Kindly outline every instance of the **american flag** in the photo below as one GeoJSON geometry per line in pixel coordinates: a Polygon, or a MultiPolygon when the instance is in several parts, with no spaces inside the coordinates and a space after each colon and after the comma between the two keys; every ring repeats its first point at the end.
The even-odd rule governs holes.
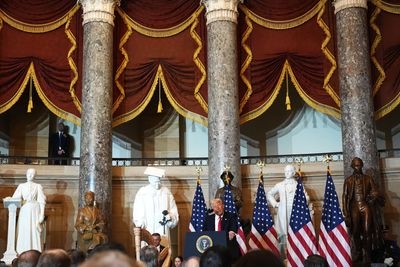
{"type": "Polygon", "coordinates": [[[192,214],[189,226],[189,230],[192,232],[197,232],[202,231],[207,213],[207,209],[204,198],[203,192],[199,181],[198,180],[197,185],[193,201],[192,212],[192,214]]]}
{"type": "Polygon", "coordinates": [[[299,177],[295,194],[293,204],[290,220],[288,234],[288,241],[287,250],[288,266],[304,266],[303,263],[308,256],[317,252],[316,244],[315,231],[311,219],[304,191],[303,183],[302,182],[301,177],[299,177]]]}
{"type": "Polygon", "coordinates": [[[339,202],[335,187],[329,168],[327,174],[327,178],[325,190],[321,227],[319,237],[319,246],[318,250],[320,255],[326,258],[330,266],[351,266],[352,262],[351,257],[350,239],[349,238],[344,220],[339,204],[339,202]]]}
{"type": "Polygon", "coordinates": [[[242,256],[243,255],[247,253],[247,249],[246,238],[238,216],[235,204],[234,204],[232,192],[228,183],[225,187],[224,198],[224,203],[225,211],[236,215],[237,217],[237,221],[238,225],[237,230],[236,240],[239,245],[241,252],[242,256]]]}
{"type": "Polygon", "coordinates": [[[253,211],[253,221],[250,236],[249,243],[249,247],[253,249],[267,249],[272,251],[279,256],[279,243],[277,233],[274,227],[274,224],[269,210],[263,183],[261,178],[258,187],[254,210],[253,211]]]}

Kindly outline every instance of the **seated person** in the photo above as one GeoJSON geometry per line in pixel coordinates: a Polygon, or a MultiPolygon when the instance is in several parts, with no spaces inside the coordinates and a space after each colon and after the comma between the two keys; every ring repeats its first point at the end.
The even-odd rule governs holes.
{"type": "Polygon", "coordinates": [[[86,192],[85,195],[85,206],[78,211],[78,215],[76,220],[75,227],[78,232],[78,246],[82,251],[87,252],[95,247],[100,244],[108,243],[108,237],[103,233],[103,229],[105,225],[105,222],[102,216],[101,212],[94,204],[94,197],[95,197],[93,192],[86,192]]]}

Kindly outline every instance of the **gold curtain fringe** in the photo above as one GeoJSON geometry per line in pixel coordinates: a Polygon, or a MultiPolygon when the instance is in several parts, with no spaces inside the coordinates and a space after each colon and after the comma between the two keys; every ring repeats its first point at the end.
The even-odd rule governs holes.
{"type": "Polygon", "coordinates": [[[200,89],[206,80],[206,70],[203,64],[199,58],[200,57],[198,57],[203,47],[202,41],[201,40],[199,36],[195,30],[199,22],[198,18],[196,18],[193,23],[190,30],[190,34],[192,38],[196,43],[198,46],[193,55],[193,60],[195,64],[200,71],[202,75],[194,90],[194,96],[195,98],[206,113],[208,113],[208,105],[200,93],[200,89]]]}
{"type": "Polygon", "coordinates": [[[124,46],[130,37],[133,32],[132,33],[132,28],[129,26],[125,20],[123,20],[127,28],[127,32],[124,34],[119,43],[119,51],[120,49],[122,56],[123,54],[123,59],[119,67],[118,68],[114,78],[114,81],[120,93],[120,94],[115,102],[112,107],[112,114],[117,110],[125,97],[125,90],[121,83],[119,82],[119,78],[125,70],[127,65],[129,61],[129,57],[128,53],[125,49],[124,46]]]}
{"type": "Polygon", "coordinates": [[[323,87],[330,97],[331,97],[338,107],[340,107],[340,99],[329,83],[330,80],[334,73],[337,68],[337,64],[335,58],[328,48],[328,44],[332,38],[329,27],[327,26],[322,17],[325,11],[326,0],[322,0],[324,1],[321,1],[321,8],[319,12],[318,13],[317,19],[317,23],[321,29],[322,29],[326,36],[321,45],[321,49],[324,55],[328,60],[330,62],[331,66],[327,75],[325,76],[324,81],[323,87]]]}
{"type": "Polygon", "coordinates": [[[374,5],[385,11],[389,13],[398,14],[400,14],[400,5],[393,4],[385,2],[386,1],[378,0],[371,0],[374,5]]]}
{"type": "Polygon", "coordinates": [[[248,16],[246,16],[245,19],[247,27],[242,37],[241,44],[247,55],[245,60],[242,65],[240,71],[240,76],[245,85],[246,85],[247,89],[244,96],[243,97],[240,102],[239,111],[239,113],[241,113],[245,105],[248,101],[253,91],[252,86],[250,82],[247,78],[245,74],[245,73],[247,69],[250,65],[253,57],[252,52],[250,48],[246,43],[253,29],[253,26],[248,16]]]}
{"type": "Polygon", "coordinates": [[[31,113],[31,112],[33,108],[32,92],[33,88],[32,90],[32,77],[30,77],[30,81],[29,94],[29,98],[27,110],[27,113],[31,113]]]}
{"type": "Polygon", "coordinates": [[[181,115],[193,121],[202,125],[207,126],[207,118],[204,117],[186,110],[175,101],[170,92],[163,74],[162,66],[159,64],[156,75],[154,79],[150,90],[143,101],[139,104],[137,108],[127,113],[120,115],[113,120],[112,127],[115,127],[121,124],[131,120],[140,114],[146,107],[150,101],[153,96],[156,89],[158,83],[158,79],[161,79],[162,84],[163,88],[168,100],[175,110],[181,115]]]}
{"type": "Polygon", "coordinates": [[[386,75],[384,70],[380,64],[375,56],[376,54],[376,49],[381,41],[382,37],[381,32],[379,28],[375,23],[376,20],[381,11],[380,7],[376,7],[370,19],[369,24],[370,22],[370,27],[372,28],[376,35],[371,46],[370,54],[371,60],[373,63],[374,67],[378,70],[379,74],[379,75],[373,87],[373,97],[377,94],[383,83],[386,78],[386,75]]]}
{"type": "Polygon", "coordinates": [[[270,20],[262,17],[256,14],[250,10],[244,5],[242,3],[239,7],[245,14],[247,16],[253,21],[259,25],[265,27],[265,28],[281,30],[286,29],[294,28],[303,24],[315,16],[322,7],[321,1],[305,13],[302,15],[296,18],[288,20],[280,21],[274,20],[270,20]]]}
{"type": "Polygon", "coordinates": [[[71,47],[68,52],[67,57],[68,63],[70,67],[73,74],[73,77],[70,83],[69,90],[72,100],[79,113],[81,113],[81,104],[75,92],[75,87],[74,87],[77,82],[79,76],[77,68],[72,56],[74,52],[75,52],[77,48],[77,44],[75,36],[74,36],[69,27],[71,22],[71,18],[70,16],[65,26],[65,33],[72,46],[71,47]]]}
{"type": "Polygon", "coordinates": [[[159,96],[159,100],[157,109],[157,113],[162,113],[163,109],[161,97],[161,82],[159,77],[158,82],[158,86],[159,96]]]}
{"type": "Polygon", "coordinates": [[[60,18],[48,23],[42,24],[32,24],[23,22],[12,17],[0,10],[0,18],[4,20],[6,23],[15,28],[22,31],[32,33],[42,33],[51,31],[56,29],[65,24],[75,13],[80,7],[77,3],[73,8],[60,18]]]}
{"type": "Polygon", "coordinates": [[[341,118],[340,112],[339,110],[324,104],[320,103],[316,101],[306,94],[297,80],[289,63],[286,61],[285,65],[292,82],[300,96],[308,105],[318,111],[334,117],[337,119],[341,118]]]}
{"type": "Polygon", "coordinates": [[[176,26],[169,28],[164,29],[160,29],[150,28],[142,25],[135,21],[130,17],[119,7],[115,8],[120,15],[126,22],[131,27],[136,31],[146,36],[159,38],[168,37],[175,35],[181,32],[190,26],[193,22],[199,15],[203,11],[204,7],[202,4],[191,16],[181,23],[176,26]]]}
{"type": "Polygon", "coordinates": [[[289,96],[289,92],[288,77],[288,73],[287,71],[285,72],[286,80],[285,78],[286,82],[286,98],[285,100],[286,110],[289,111],[291,110],[291,102],[289,96]]]}

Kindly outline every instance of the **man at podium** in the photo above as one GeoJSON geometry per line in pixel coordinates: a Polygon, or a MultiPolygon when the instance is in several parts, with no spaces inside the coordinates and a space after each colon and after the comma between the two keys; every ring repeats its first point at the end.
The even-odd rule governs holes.
{"type": "Polygon", "coordinates": [[[225,231],[226,235],[227,245],[231,253],[233,260],[235,260],[240,257],[240,252],[239,247],[236,241],[237,224],[237,215],[224,211],[224,205],[221,199],[216,198],[211,201],[211,206],[213,210],[212,214],[206,216],[205,223],[202,231],[225,231]]]}

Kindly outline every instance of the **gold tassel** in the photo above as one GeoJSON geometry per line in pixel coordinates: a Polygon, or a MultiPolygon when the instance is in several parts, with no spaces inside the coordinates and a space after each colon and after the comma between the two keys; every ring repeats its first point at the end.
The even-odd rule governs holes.
{"type": "Polygon", "coordinates": [[[286,106],[286,110],[289,110],[287,111],[291,110],[291,102],[289,96],[288,78],[288,73],[286,70],[286,100],[285,102],[286,106]]]}
{"type": "Polygon", "coordinates": [[[33,108],[32,92],[32,77],[30,77],[30,81],[29,96],[28,106],[27,109],[27,113],[31,113],[31,112],[33,108]]]}
{"type": "Polygon", "coordinates": [[[159,100],[158,104],[157,113],[162,113],[163,109],[161,98],[161,82],[160,77],[158,83],[159,87],[158,85],[159,93],[159,100]]]}

